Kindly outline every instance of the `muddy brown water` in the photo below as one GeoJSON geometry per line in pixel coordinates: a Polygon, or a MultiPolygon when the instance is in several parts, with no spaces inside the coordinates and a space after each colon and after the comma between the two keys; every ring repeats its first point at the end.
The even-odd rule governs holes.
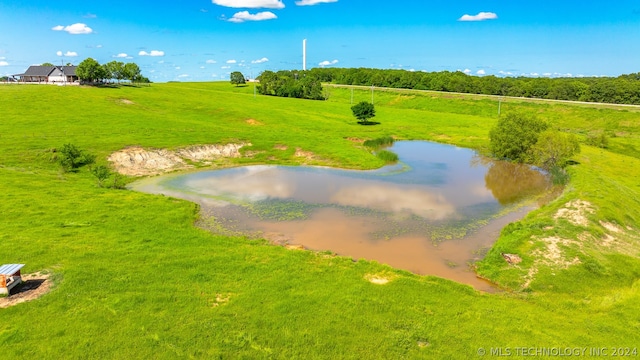
{"type": "Polygon", "coordinates": [[[422,275],[435,275],[471,285],[480,290],[492,291],[491,285],[475,275],[469,265],[480,259],[497,238],[501,229],[509,223],[525,216],[534,206],[530,199],[547,191],[550,187],[547,176],[531,167],[487,159],[468,149],[421,141],[401,141],[388,148],[399,155],[400,163],[372,171],[358,171],[316,167],[254,166],[168,175],[141,180],[131,185],[134,190],[177,197],[199,203],[205,216],[216,221],[212,227],[222,232],[251,234],[282,244],[299,244],[311,250],[326,250],[357,259],[373,260],[422,275]]]}

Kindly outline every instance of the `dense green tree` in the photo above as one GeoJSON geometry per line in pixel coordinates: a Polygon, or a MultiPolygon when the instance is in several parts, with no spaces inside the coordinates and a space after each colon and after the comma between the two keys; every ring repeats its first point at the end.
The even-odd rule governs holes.
{"type": "Polygon", "coordinates": [[[548,130],[539,134],[537,142],[531,148],[532,157],[536,165],[548,170],[558,167],[563,168],[569,159],[580,152],[580,146],[577,137],[573,134],[568,134],[553,130],[548,130]]]}
{"type": "Polygon", "coordinates": [[[237,86],[241,84],[245,84],[246,82],[244,75],[240,72],[239,71],[235,71],[230,74],[230,80],[231,84],[235,84],[237,86]]]}
{"type": "Polygon", "coordinates": [[[41,66],[54,66],[53,64],[49,62],[44,62],[46,63],[42,63],[41,66]]]}
{"type": "Polygon", "coordinates": [[[326,95],[323,90],[320,78],[316,76],[317,72],[313,71],[292,71],[282,70],[277,72],[265,71],[258,76],[259,83],[258,90],[260,94],[284,97],[302,98],[307,99],[320,100],[325,99],[326,95]]]}
{"type": "Polygon", "coordinates": [[[92,83],[106,78],[107,76],[105,70],[97,61],[92,58],[87,58],[79,64],[76,69],[76,73],[80,80],[84,82],[92,83]]]}
{"type": "Polygon", "coordinates": [[[123,75],[124,79],[130,80],[132,82],[140,82],[141,75],[141,71],[138,65],[134,63],[126,63],[123,68],[123,75]]]}
{"type": "Polygon", "coordinates": [[[115,61],[110,62],[103,65],[103,66],[107,75],[106,77],[109,79],[116,79],[119,84],[121,80],[125,78],[125,68],[124,70],[125,65],[123,62],[115,61]]]}
{"type": "Polygon", "coordinates": [[[375,109],[373,104],[366,101],[361,101],[361,102],[351,107],[354,116],[358,119],[358,123],[365,125],[370,123],[368,119],[375,117],[375,109]]]}
{"type": "Polygon", "coordinates": [[[501,159],[507,159],[518,162],[523,162],[530,161],[530,151],[532,146],[536,144],[539,134],[547,129],[549,125],[531,114],[521,113],[511,113],[499,120],[495,127],[490,130],[490,149],[494,156],[501,159]]]}

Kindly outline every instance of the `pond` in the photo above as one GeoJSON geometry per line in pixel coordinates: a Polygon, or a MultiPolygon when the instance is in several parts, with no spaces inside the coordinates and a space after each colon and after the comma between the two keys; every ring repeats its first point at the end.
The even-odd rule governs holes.
{"type": "Polygon", "coordinates": [[[388,149],[399,155],[400,163],[369,171],[346,170],[320,167],[269,166],[262,165],[168,175],[141,180],[131,185],[134,190],[177,197],[199,203],[206,218],[215,219],[215,230],[230,234],[247,234],[266,238],[279,244],[298,244],[313,250],[326,250],[357,259],[373,260],[423,275],[434,275],[469,284],[481,290],[490,290],[490,285],[476,277],[469,264],[479,259],[498,237],[500,229],[510,222],[520,219],[536,206],[532,199],[551,188],[546,174],[528,166],[487,159],[470,150],[442,144],[420,141],[400,141],[388,149]]]}

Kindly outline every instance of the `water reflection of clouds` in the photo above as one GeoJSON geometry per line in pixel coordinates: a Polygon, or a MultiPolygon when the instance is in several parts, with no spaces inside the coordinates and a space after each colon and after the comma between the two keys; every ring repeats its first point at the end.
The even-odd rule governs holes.
{"type": "Polygon", "coordinates": [[[366,207],[385,211],[400,212],[407,211],[418,216],[428,219],[439,220],[449,217],[455,214],[455,208],[444,196],[423,190],[415,189],[405,189],[380,185],[369,185],[365,186],[356,186],[340,189],[332,195],[331,201],[338,204],[347,206],[366,207]]]}
{"type": "Polygon", "coordinates": [[[189,181],[186,185],[199,193],[216,196],[237,196],[252,201],[257,201],[269,198],[289,198],[294,194],[296,187],[295,180],[290,179],[283,173],[272,167],[255,166],[243,168],[239,171],[231,172],[221,176],[206,177],[189,181]]]}

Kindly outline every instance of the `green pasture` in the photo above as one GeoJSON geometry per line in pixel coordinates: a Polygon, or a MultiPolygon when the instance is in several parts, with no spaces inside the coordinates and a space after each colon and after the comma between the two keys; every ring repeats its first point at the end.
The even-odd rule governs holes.
{"type": "MultiPolygon", "coordinates": [[[[584,145],[569,170],[571,181],[557,198],[550,199],[520,222],[508,225],[476,270],[503,288],[495,294],[480,293],[469,286],[430,276],[419,276],[378,263],[335,256],[330,253],[291,250],[249,238],[214,235],[194,225],[199,218],[197,205],[172,198],[99,187],[87,168],[65,174],[51,158],[67,142],[97,156],[97,165],[106,165],[109,153],[131,146],[173,149],[190,145],[246,142],[245,158],[220,160],[213,167],[260,163],[324,165],[368,170],[385,164],[360,142],[381,137],[430,140],[486,151],[489,131],[498,118],[498,102],[493,99],[448,94],[374,91],[377,126],[359,126],[351,112],[352,90],[328,87],[328,102],[255,96],[251,85],[239,87],[226,83],[156,83],[149,87],[90,88],[25,85],[0,87],[0,263],[25,263],[23,273],[48,272],[53,280],[54,290],[36,300],[0,310],[0,358],[31,359],[165,359],[188,358],[217,359],[398,359],[432,358],[461,359],[491,357],[491,350],[521,347],[557,348],[638,347],[640,343],[640,114],[638,109],[502,100],[500,113],[516,110],[533,112],[560,130],[578,134],[583,141],[588,134],[605,132],[611,141],[608,150],[584,145]],[[523,262],[509,265],[500,253],[518,254],[523,262]],[[586,223],[575,223],[558,214],[581,214],[586,223]],[[388,278],[390,282],[380,286],[367,280],[373,276],[388,278]],[[295,157],[298,148],[314,156],[295,157]]],[[[353,90],[353,103],[371,99],[371,90],[353,90]]]]}

